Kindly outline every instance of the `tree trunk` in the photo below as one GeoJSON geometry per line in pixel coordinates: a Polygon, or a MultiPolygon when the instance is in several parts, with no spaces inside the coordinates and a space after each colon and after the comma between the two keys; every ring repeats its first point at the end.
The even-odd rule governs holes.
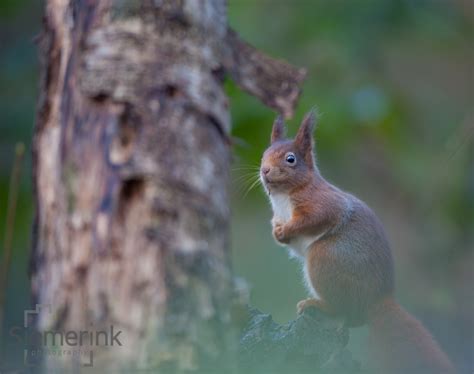
{"type": "Polygon", "coordinates": [[[102,371],[128,368],[190,370],[232,366],[236,340],[230,312],[233,289],[233,280],[229,260],[229,217],[228,180],[230,155],[228,102],[222,86],[225,73],[229,73],[240,86],[283,114],[290,117],[299,93],[298,86],[306,73],[279,61],[272,60],[241,41],[227,26],[225,0],[138,1],[73,1],[49,0],[46,4],[43,35],[40,39],[42,78],[33,154],[36,207],[32,261],[32,286],[35,303],[48,306],[40,309],[36,323],[39,331],[88,332],[87,339],[60,348],[83,350],[79,357],[45,355],[47,371],[92,365],[102,371]],[[106,331],[103,335],[95,341],[98,331],[106,331]]]}

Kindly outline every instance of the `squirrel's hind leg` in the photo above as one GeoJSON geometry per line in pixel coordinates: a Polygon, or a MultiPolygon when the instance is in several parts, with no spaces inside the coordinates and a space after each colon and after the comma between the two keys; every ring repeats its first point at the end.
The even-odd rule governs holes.
{"type": "Polygon", "coordinates": [[[320,310],[324,313],[330,316],[334,315],[333,314],[330,309],[326,302],[320,299],[311,298],[307,298],[298,302],[296,307],[298,316],[299,315],[301,315],[306,308],[312,307],[316,308],[320,310]]]}

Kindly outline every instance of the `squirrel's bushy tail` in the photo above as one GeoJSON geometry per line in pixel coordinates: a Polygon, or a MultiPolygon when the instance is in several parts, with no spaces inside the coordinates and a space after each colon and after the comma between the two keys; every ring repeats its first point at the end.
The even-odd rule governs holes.
{"type": "Polygon", "coordinates": [[[392,298],[387,298],[376,305],[371,311],[369,318],[369,336],[371,348],[371,354],[380,372],[389,373],[455,373],[454,368],[449,359],[423,325],[405,310],[392,298]]]}

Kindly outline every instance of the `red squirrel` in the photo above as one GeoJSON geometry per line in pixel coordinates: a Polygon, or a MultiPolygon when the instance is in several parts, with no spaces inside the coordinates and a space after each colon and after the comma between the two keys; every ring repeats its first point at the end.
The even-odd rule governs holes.
{"type": "Polygon", "coordinates": [[[331,316],[342,319],[349,328],[368,324],[374,364],[381,373],[451,373],[455,371],[449,359],[422,324],[402,308],[394,298],[394,267],[390,247],[381,223],[374,213],[364,202],[332,185],[322,177],[315,162],[313,130],[317,118],[312,110],[305,116],[294,140],[285,138],[285,126],[281,117],[277,117],[273,125],[270,147],[266,150],[261,161],[260,176],[264,188],[270,199],[274,215],[272,221],[273,235],[277,242],[290,247],[290,253],[302,260],[305,282],[312,297],[299,302],[296,307],[299,314],[308,306],[316,307],[331,316]]]}

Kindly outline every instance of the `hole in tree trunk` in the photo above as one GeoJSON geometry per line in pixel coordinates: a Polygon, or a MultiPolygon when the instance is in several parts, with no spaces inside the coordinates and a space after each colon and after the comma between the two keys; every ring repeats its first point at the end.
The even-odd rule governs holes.
{"type": "Polygon", "coordinates": [[[120,194],[120,202],[128,202],[138,197],[142,196],[144,189],[144,185],[145,183],[143,179],[139,178],[133,178],[124,181],[120,194]]]}
{"type": "Polygon", "coordinates": [[[137,115],[133,114],[130,108],[126,107],[119,119],[118,127],[111,144],[109,151],[109,156],[110,162],[116,165],[120,165],[126,163],[132,157],[135,140],[137,136],[137,129],[140,121],[137,115]]]}

